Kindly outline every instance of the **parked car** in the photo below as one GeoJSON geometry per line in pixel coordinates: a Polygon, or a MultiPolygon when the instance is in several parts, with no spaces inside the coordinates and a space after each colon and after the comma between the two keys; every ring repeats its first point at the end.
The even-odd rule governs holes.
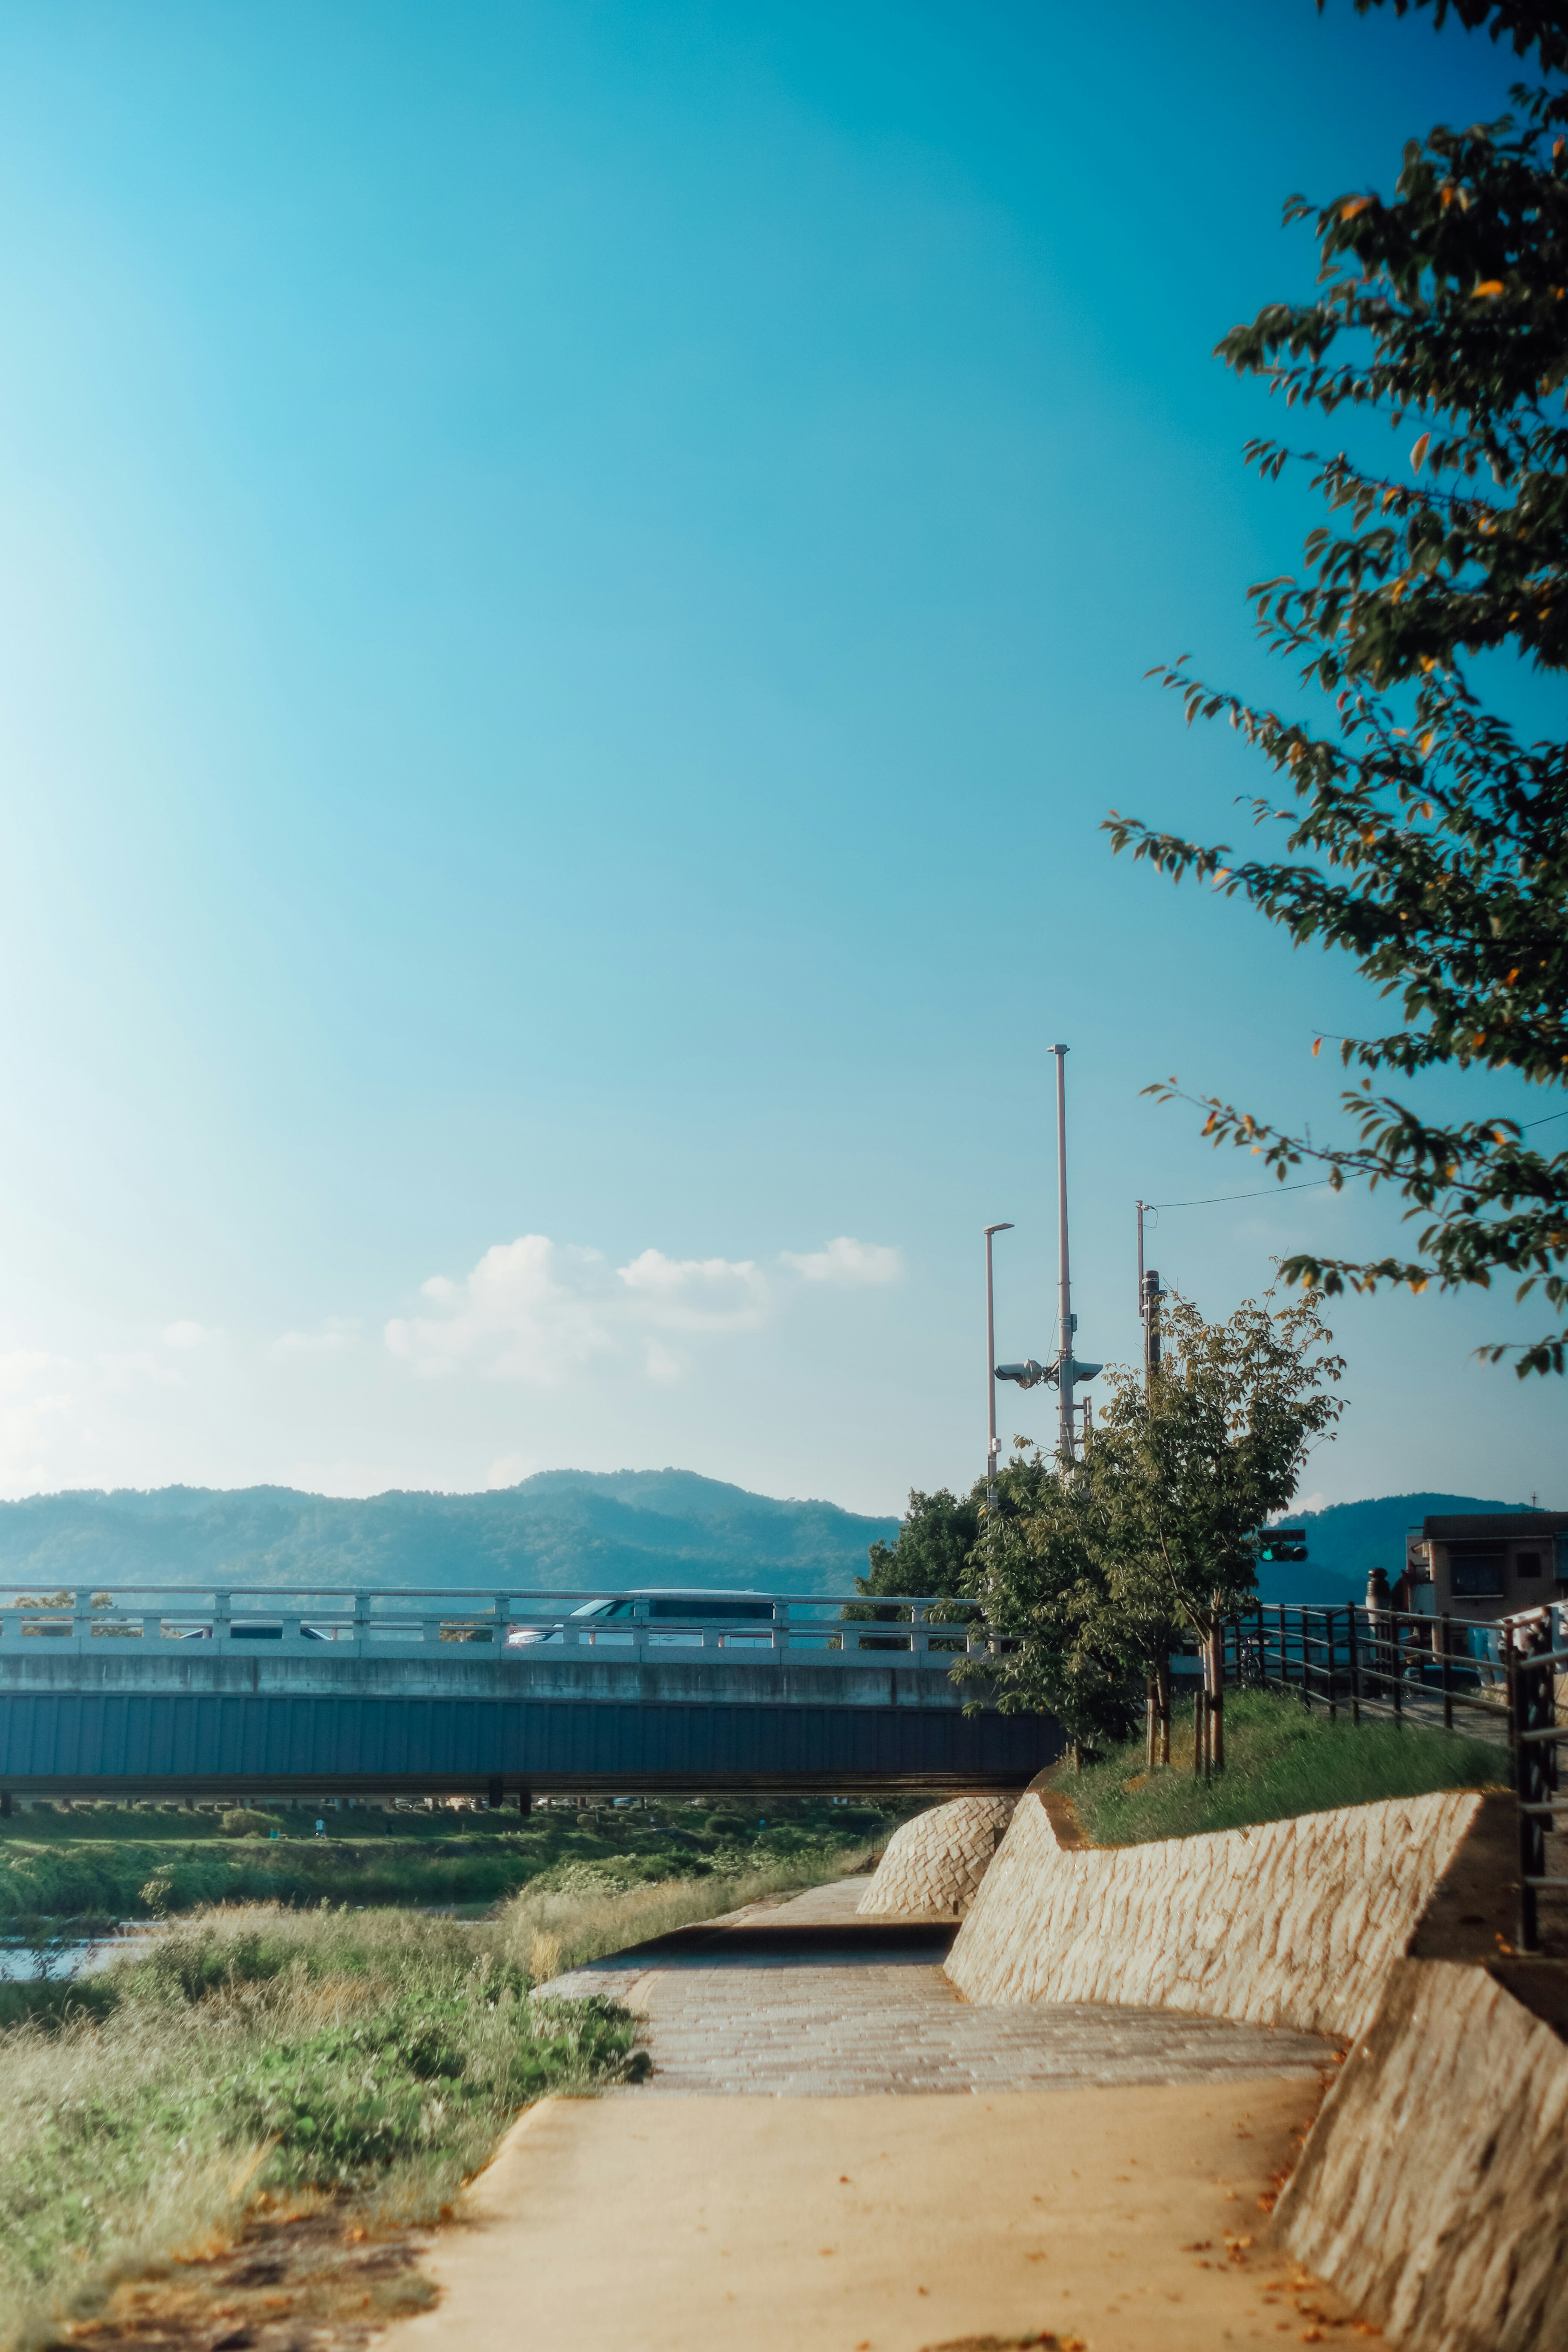
{"type": "MultiPolygon", "coordinates": [[[[671,1632],[661,1637],[673,1642],[697,1638],[696,1629],[706,1622],[734,1626],[773,1624],[775,1612],[773,1601],[752,1592],[715,1593],[711,1589],[689,1591],[666,1588],[640,1590],[633,1594],[590,1601],[571,1612],[570,1622],[594,1628],[595,1641],[630,1640],[632,1625],[679,1625],[685,1632],[671,1632]]],[[[505,1647],[531,1647],[564,1641],[561,1626],[518,1625],[508,1630],[505,1647]]]]}

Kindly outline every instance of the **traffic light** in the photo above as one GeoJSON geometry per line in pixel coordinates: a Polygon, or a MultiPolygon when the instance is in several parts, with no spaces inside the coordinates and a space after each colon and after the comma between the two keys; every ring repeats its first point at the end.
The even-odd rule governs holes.
{"type": "Polygon", "coordinates": [[[1144,1355],[1146,1373],[1158,1370],[1161,1362],[1161,1339],[1158,1316],[1159,1301],[1163,1296],[1158,1271],[1150,1269],[1142,1276],[1140,1308],[1144,1328],[1144,1355]]]}
{"type": "Polygon", "coordinates": [[[1263,1530],[1258,1538],[1258,1558],[1260,1562],[1304,1561],[1309,1556],[1306,1528],[1280,1527],[1263,1530]]]}

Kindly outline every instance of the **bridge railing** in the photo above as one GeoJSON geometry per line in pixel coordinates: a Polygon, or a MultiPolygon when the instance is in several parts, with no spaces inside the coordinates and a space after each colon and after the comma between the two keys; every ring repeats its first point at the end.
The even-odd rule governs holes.
{"type": "Polygon", "coordinates": [[[859,1618],[868,1603],[857,1593],[724,1596],[652,1595],[608,1588],[585,1593],[494,1590],[296,1588],[286,1591],[121,1585],[54,1591],[0,1584],[0,1655],[110,1654],[110,1643],[167,1657],[185,1644],[205,1655],[322,1657],[325,1643],[333,1657],[394,1660],[440,1655],[445,1663],[547,1660],[563,1655],[625,1662],[772,1664],[783,1657],[830,1667],[879,1664],[946,1673],[960,1657],[985,1654],[996,1645],[973,1611],[927,1596],[876,1597],[877,1619],[859,1618]]]}

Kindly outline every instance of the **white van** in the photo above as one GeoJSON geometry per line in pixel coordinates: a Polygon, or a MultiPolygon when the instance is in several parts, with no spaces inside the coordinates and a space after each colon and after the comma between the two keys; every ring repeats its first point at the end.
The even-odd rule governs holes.
{"type": "MultiPolygon", "coordinates": [[[[651,1634],[652,1641],[672,1643],[700,1642],[702,1625],[715,1623],[736,1628],[736,1641],[767,1639],[759,1629],[774,1622],[774,1601],[753,1591],[717,1592],[710,1588],[695,1591],[654,1587],[616,1597],[590,1601],[571,1613],[571,1623],[594,1630],[595,1646],[633,1640],[631,1626],[667,1627],[670,1630],[651,1634]],[[759,1631],[749,1633],[742,1629],[755,1626],[759,1631]]],[[[518,1624],[508,1630],[505,1647],[528,1647],[563,1642],[562,1628],[518,1624]]]]}

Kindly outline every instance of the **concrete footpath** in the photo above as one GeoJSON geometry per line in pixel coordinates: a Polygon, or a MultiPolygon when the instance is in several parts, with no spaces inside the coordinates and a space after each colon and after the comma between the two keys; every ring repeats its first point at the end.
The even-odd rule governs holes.
{"type": "Polygon", "coordinates": [[[951,1929],[853,1917],[861,1885],[850,1884],[689,1931],[557,1981],[552,1991],[607,1991],[645,2014],[652,2078],[595,2101],[546,2100],[521,2118],[468,2200],[465,2224],[443,2235],[426,2258],[440,2305],[393,2331],[395,2352],[900,2352],[1052,2334],[1098,2352],[1184,2352],[1326,2339],[1347,2324],[1333,2295],[1259,2251],[1265,2200],[1289,2164],[1337,2053],[1315,2037],[1150,2011],[966,2008],[940,1971],[951,1929]]]}

